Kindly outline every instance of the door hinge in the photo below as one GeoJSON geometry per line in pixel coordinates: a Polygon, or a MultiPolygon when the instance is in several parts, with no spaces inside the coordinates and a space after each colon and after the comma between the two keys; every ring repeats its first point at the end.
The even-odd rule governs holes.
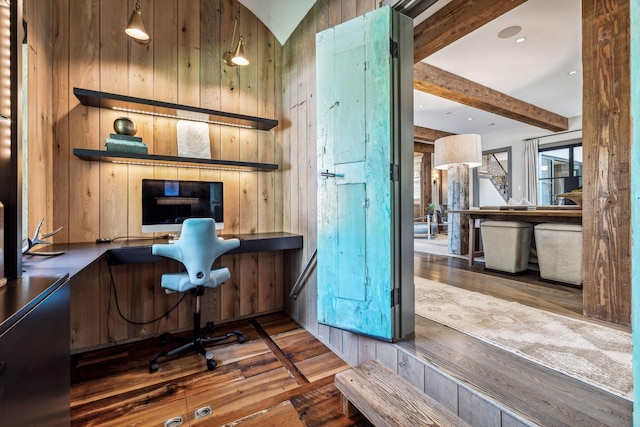
{"type": "Polygon", "coordinates": [[[390,179],[393,181],[399,181],[399,165],[397,164],[390,164],[390,179]]]}
{"type": "Polygon", "coordinates": [[[393,288],[391,292],[391,308],[400,304],[400,288],[393,288]]]}
{"type": "Polygon", "coordinates": [[[398,42],[397,42],[392,39],[390,39],[390,54],[392,58],[397,59],[398,57],[398,42]]]}

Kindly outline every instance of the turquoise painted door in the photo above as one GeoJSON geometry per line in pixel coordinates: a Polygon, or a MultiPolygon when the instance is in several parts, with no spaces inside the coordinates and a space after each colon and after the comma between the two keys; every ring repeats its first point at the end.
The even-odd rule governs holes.
{"type": "Polygon", "coordinates": [[[394,320],[392,304],[393,276],[392,244],[393,240],[393,183],[390,172],[393,156],[393,128],[392,60],[390,45],[392,27],[391,8],[383,8],[317,34],[316,40],[318,131],[318,253],[317,257],[318,297],[318,322],[336,327],[389,340],[393,337],[394,320]]]}

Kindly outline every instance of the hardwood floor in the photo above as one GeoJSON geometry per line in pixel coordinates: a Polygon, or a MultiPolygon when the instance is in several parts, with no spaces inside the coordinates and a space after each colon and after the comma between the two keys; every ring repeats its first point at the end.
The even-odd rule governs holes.
{"type": "MultiPolygon", "coordinates": [[[[185,355],[160,363],[159,371],[151,375],[148,371],[148,358],[159,349],[157,339],[72,356],[71,377],[71,426],[124,426],[128,425],[161,426],[168,420],[178,416],[183,418],[185,426],[214,426],[231,424],[245,426],[370,426],[369,422],[361,417],[347,418],[341,413],[339,394],[333,384],[334,374],[349,366],[319,341],[284,314],[275,314],[221,326],[216,333],[239,329],[245,334],[246,341],[242,344],[232,343],[219,345],[213,348],[218,365],[213,371],[208,371],[203,357],[198,354],[185,355]],[[196,419],[194,411],[207,406],[211,407],[211,415],[196,419]]],[[[168,349],[175,347],[175,343],[168,343],[168,349]]]]}
{"type": "MultiPolygon", "coordinates": [[[[632,426],[633,403],[626,400],[544,367],[432,321],[416,316],[416,338],[398,345],[437,368],[438,372],[456,378],[471,390],[478,391],[508,410],[516,420],[527,425],[558,426],[632,426]]],[[[466,260],[435,255],[416,254],[414,258],[416,275],[470,290],[484,293],[549,311],[590,321],[582,316],[582,294],[580,289],[539,281],[536,271],[514,276],[485,270],[482,263],[469,268],[466,260]]],[[[435,384],[432,391],[447,401],[446,391],[435,384]]],[[[606,323],[611,327],[628,331],[630,329],[606,323]]],[[[467,413],[467,419],[473,418],[472,414],[467,413]]],[[[459,408],[449,407],[454,412],[459,408]]],[[[469,410],[461,407],[460,412],[469,410]]]]}
{"type": "MultiPolygon", "coordinates": [[[[183,417],[185,425],[297,426],[369,426],[369,422],[361,417],[349,419],[342,415],[338,393],[333,384],[334,374],[349,366],[285,314],[281,313],[221,326],[216,331],[221,333],[238,328],[245,333],[246,343],[219,345],[213,349],[219,367],[209,372],[201,355],[187,355],[161,363],[159,372],[148,374],[148,358],[159,349],[157,339],[72,356],[72,426],[164,425],[165,421],[177,416],[183,417]],[[193,411],[206,406],[211,406],[212,415],[196,419],[193,411]]],[[[474,420],[473,410],[479,410],[474,395],[479,392],[506,408],[513,418],[498,419],[494,425],[592,426],[631,426],[632,403],[540,366],[439,324],[416,316],[416,338],[396,345],[425,361],[443,375],[456,378],[469,390],[468,395],[453,400],[437,383],[427,385],[431,395],[440,396],[452,411],[474,420]]],[[[580,289],[540,281],[536,272],[516,276],[485,271],[481,263],[467,268],[466,260],[434,255],[415,254],[415,275],[581,319],[582,293],[580,289]]]]}
{"type": "Polygon", "coordinates": [[[537,272],[531,271],[515,275],[485,270],[483,262],[476,262],[472,267],[468,267],[466,259],[426,254],[416,253],[415,260],[415,275],[473,291],[482,292],[505,300],[516,301],[534,307],[570,316],[582,316],[582,289],[541,281],[537,272]]]}
{"type": "Polygon", "coordinates": [[[483,262],[476,262],[472,267],[468,267],[466,258],[460,258],[420,253],[415,253],[414,259],[415,267],[415,275],[473,291],[480,292],[510,301],[515,301],[533,307],[564,315],[605,325],[613,328],[630,332],[630,328],[588,318],[582,316],[583,308],[582,289],[552,282],[540,280],[538,272],[532,270],[516,275],[485,270],[483,262]]]}

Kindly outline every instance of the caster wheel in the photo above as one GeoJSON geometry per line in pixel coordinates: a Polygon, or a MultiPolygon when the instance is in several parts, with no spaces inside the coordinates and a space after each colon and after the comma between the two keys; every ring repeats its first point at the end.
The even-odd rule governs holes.
{"type": "Polygon", "coordinates": [[[167,333],[165,333],[161,335],[159,339],[159,345],[162,346],[166,345],[169,341],[171,339],[171,335],[167,333]]]}
{"type": "Polygon", "coordinates": [[[214,327],[214,322],[210,321],[206,323],[206,327],[205,327],[207,331],[212,331],[214,327]]]}
{"type": "Polygon", "coordinates": [[[156,362],[151,362],[149,366],[149,370],[151,374],[152,373],[156,372],[159,368],[159,364],[156,362]]]}
{"type": "Polygon", "coordinates": [[[214,356],[213,352],[209,351],[208,350],[205,354],[207,365],[208,370],[212,370],[217,366],[217,362],[214,360],[214,356]]]}
{"type": "Polygon", "coordinates": [[[239,337],[238,335],[237,342],[240,343],[244,343],[245,341],[245,337],[241,335],[239,337]]]}

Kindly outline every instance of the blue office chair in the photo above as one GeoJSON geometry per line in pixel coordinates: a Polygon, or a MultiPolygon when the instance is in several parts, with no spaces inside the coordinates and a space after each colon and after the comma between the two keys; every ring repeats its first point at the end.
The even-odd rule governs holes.
{"type": "Polygon", "coordinates": [[[213,322],[208,322],[205,330],[201,334],[200,327],[200,299],[204,292],[205,287],[214,288],[219,286],[231,277],[228,267],[212,269],[213,264],[216,259],[228,251],[239,246],[239,239],[222,239],[217,236],[215,228],[215,220],[208,218],[192,218],[184,221],[179,240],[173,244],[153,244],[151,253],[179,261],[185,266],[186,272],[162,274],[161,286],[167,292],[181,292],[192,291],[196,296],[194,316],[193,338],[187,340],[185,344],[171,351],[156,353],[150,360],[150,373],[158,371],[158,357],[170,357],[189,350],[195,350],[205,356],[208,369],[213,370],[217,364],[211,351],[206,350],[206,346],[236,336],[238,344],[244,342],[244,337],[240,331],[233,331],[223,336],[209,338],[205,336],[213,327],[213,322]]]}

